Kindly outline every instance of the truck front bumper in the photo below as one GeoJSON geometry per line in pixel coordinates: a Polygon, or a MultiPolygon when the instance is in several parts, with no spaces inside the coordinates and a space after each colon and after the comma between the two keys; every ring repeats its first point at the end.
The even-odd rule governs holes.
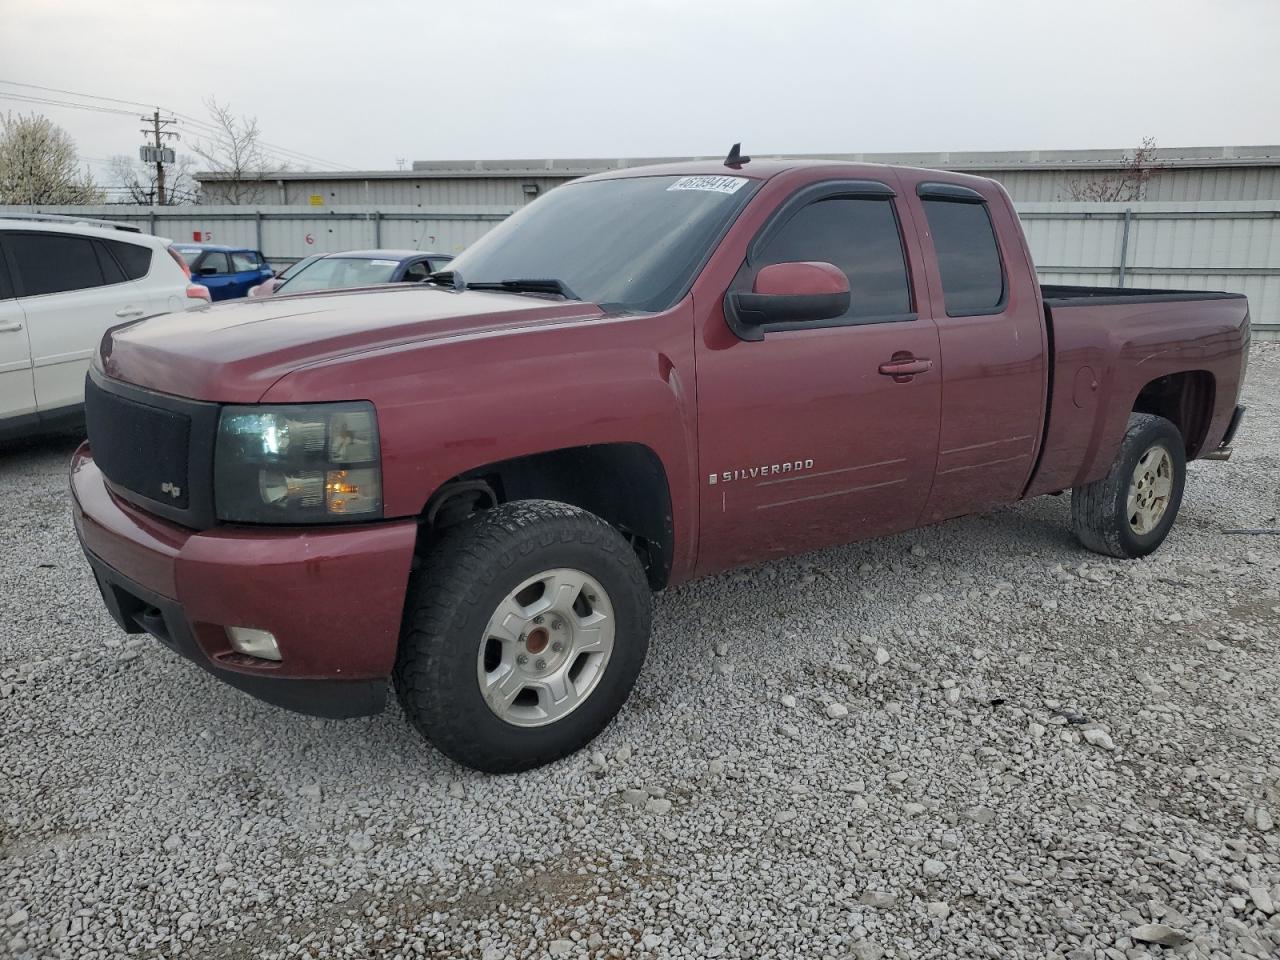
{"type": "Polygon", "coordinates": [[[326,528],[279,528],[223,527],[197,532],[157,519],[111,494],[86,442],[75,452],[71,466],[73,516],[77,532],[110,614],[127,633],[147,632],[228,684],[270,703],[314,716],[351,717],[379,713],[385,705],[387,680],[393,667],[417,527],[413,520],[326,528]],[[228,638],[228,626],[269,631],[275,638],[282,659],[269,661],[234,651],[228,638]]]}

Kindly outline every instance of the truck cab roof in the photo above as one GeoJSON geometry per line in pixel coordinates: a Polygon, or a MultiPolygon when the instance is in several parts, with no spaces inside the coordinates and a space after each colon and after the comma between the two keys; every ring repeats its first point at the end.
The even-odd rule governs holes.
{"type": "Polygon", "coordinates": [[[951,183],[972,186],[994,184],[993,180],[973,175],[933,169],[839,160],[813,159],[797,159],[781,157],[755,157],[738,166],[728,166],[723,160],[698,160],[630,167],[607,171],[580,178],[587,181],[655,176],[728,176],[764,181],[783,174],[803,171],[840,170],[853,179],[883,179],[900,176],[904,173],[927,176],[928,181],[951,183]]]}

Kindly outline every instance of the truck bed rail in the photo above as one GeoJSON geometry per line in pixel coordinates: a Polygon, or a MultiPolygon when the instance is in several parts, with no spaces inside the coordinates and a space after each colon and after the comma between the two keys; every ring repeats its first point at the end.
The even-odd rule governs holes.
{"type": "Polygon", "coordinates": [[[1041,284],[1042,299],[1049,305],[1065,305],[1086,303],[1096,305],[1149,302],[1164,302],[1231,299],[1244,298],[1246,294],[1217,291],[1154,289],[1119,287],[1084,286],[1041,284]]]}

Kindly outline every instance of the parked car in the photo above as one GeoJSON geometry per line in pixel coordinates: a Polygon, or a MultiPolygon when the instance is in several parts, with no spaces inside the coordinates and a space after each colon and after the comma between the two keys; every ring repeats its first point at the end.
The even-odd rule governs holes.
{"type": "Polygon", "coordinates": [[[449,255],[423,251],[396,250],[363,250],[328,254],[317,257],[276,286],[273,293],[282,295],[343,288],[353,288],[385,283],[416,282],[424,280],[432,273],[443,268],[453,258],[449,255]]]}
{"type": "Polygon", "coordinates": [[[274,272],[260,252],[252,249],[216,244],[175,243],[173,247],[187,262],[194,280],[209,289],[212,300],[217,301],[245,297],[251,288],[274,277],[274,272]]]}
{"type": "Polygon", "coordinates": [[[321,258],[325,254],[315,254],[299,260],[274,276],[253,287],[248,290],[247,296],[251,298],[269,296],[285,281],[298,273],[316,260],[321,258]]]}
{"type": "Polygon", "coordinates": [[[134,228],[112,222],[45,215],[0,214],[0,438],[32,433],[74,423],[82,415],[85,373],[106,329],[144,316],[184,309],[187,305],[208,303],[207,291],[191,283],[184,261],[171,251],[168,240],[138,233],[134,228]]]}
{"type": "MultiPolygon", "coordinates": [[[[112,332],[90,377],[88,435],[70,467],[75,524],[107,606],[124,631],[147,631],[223,680],[273,703],[332,718],[377,713],[391,677],[408,719],[446,755],[485,771],[519,771],[563,757],[588,743],[620,709],[641,669],[650,636],[650,591],[736,566],[900,531],[1070,488],[1073,530],[1085,548],[1120,559],[1145,556],[1162,544],[1180,508],[1188,459],[1225,459],[1240,422],[1250,315],[1244,296],[1228,293],[1041,286],[1010,197],[997,182],[957,173],[834,162],[751,161],[732,156],[722,165],[700,162],[611,171],[556,188],[502,222],[429,283],[200,312],[179,329],[153,320],[112,332]]],[[[778,659],[788,656],[779,624],[778,659]]]]}

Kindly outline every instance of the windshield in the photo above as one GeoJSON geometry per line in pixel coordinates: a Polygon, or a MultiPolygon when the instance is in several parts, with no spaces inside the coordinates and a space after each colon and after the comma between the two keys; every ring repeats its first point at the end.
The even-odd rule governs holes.
{"type": "Polygon", "coordinates": [[[554,189],[492,230],[447,265],[469,284],[519,279],[555,279],[579,297],[608,309],[651,311],[665,310],[677,302],[723,232],[753,192],[754,181],[736,176],[662,176],[612,179],[571,183],[554,189]]]}
{"type": "Polygon", "coordinates": [[[204,251],[200,248],[185,247],[174,245],[170,248],[179,253],[189,267],[204,251]]]}
{"type": "Polygon", "coordinates": [[[302,259],[290,266],[277,276],[282,283],[284,281],[290,279],[303,270],[317,259],[317,256],[313,256],[302,259]]]}
{"type": "Polygon", "coordinates": [[[276,293],[298,293],[316,290],[361,286],[389,282],[400,261],[392,259],[375,259],[344,257],[325,257],[303,267],[277,289],[276,293]]]}

